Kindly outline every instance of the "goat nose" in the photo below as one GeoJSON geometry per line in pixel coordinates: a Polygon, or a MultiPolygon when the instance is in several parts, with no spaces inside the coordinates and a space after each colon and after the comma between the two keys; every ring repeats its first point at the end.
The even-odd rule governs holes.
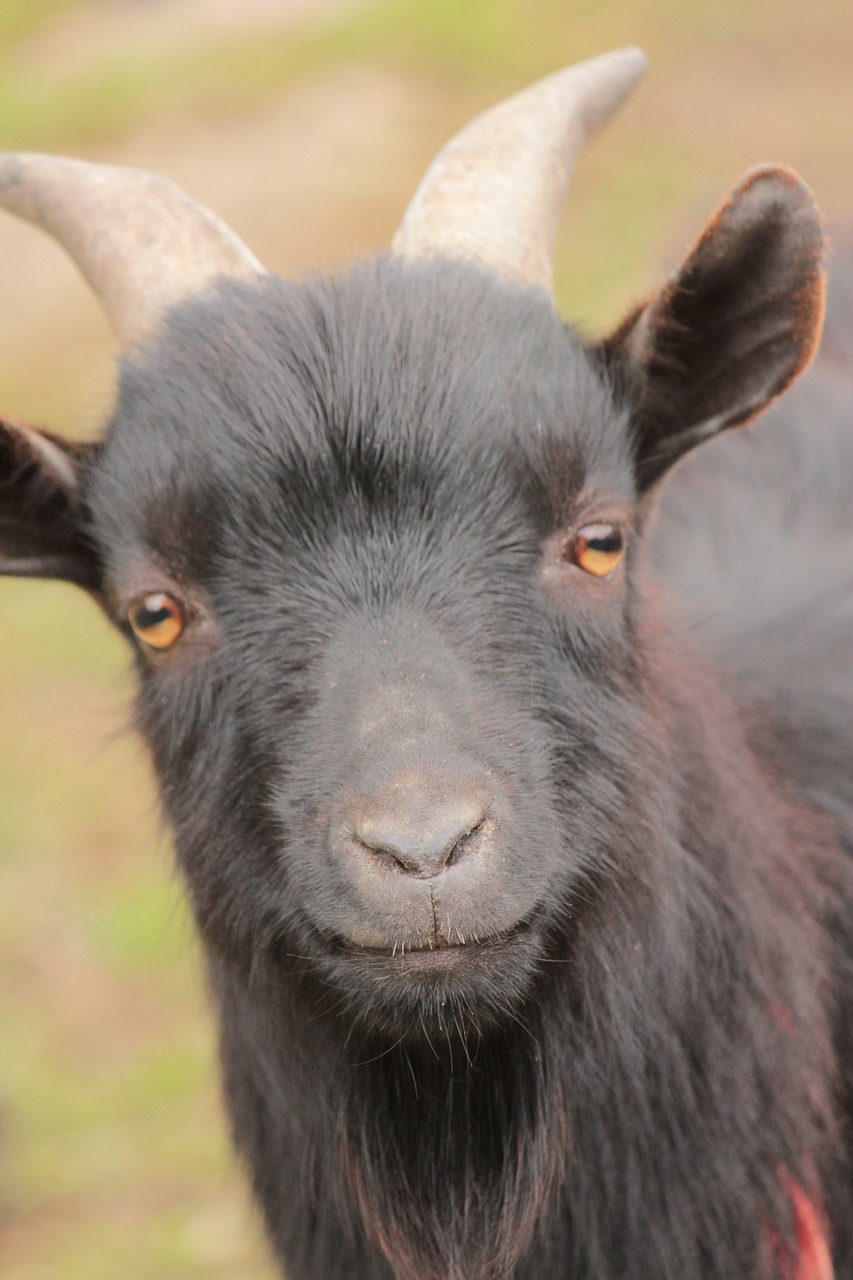
{"type": "Polygon", "coordinates": [[[355,838],[370,850],[391,860],[402,872],[422,878],[429,878],[439,874],[457,861],[470,845],[470,840],[482,826],[484,814],[481,806],[466,799],[436,803],[410,797],[405,807],[391,805],[377,812],[362,815],[355,827],[355,838]]]}

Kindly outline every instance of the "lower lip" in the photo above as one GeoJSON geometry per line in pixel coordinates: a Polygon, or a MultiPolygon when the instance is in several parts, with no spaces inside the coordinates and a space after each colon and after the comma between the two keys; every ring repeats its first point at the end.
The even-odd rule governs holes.
{"type": "Polygon", "coordinates": [[[350,954],[385,961],[438,964],[449,963],[464,955],[481,955],[490,951],[501,949],[529,930],[529,921],[521,921],[506,931],[483,940],[461,943],[440,943],[431,947],[406,947],[402,945],[391,949],[355,945],[344,940],[339,940],[338,945],[350,954]]]}

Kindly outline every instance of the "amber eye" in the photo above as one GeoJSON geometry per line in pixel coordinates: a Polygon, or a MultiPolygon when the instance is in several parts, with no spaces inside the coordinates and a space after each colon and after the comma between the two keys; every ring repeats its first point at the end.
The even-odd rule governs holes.
{"type": "Polygon", "coordinates": [[[131,627],[136,635],[145,645],[161,651],[171,648],[181,636],[186,626],[186,620],[183,608],[175,598],[165,593],[153,593],[140,598],[129,607],[127,616],[131,627]]]}
{"type": "Polygon", "coordinates": [[[567,550],[566,557],[590,575],[600,578],[606,578],[614,572],[623,558],[625,547],[624,537],[620,529],[614,525],[602,523],[585,526],[576,533],[567,550]]]}

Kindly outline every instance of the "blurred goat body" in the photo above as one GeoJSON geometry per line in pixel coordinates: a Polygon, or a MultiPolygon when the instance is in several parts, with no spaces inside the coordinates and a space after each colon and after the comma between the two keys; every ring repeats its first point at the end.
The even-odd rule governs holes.
{"type": "Polygon", "coordinates": [[[103,444],[76,445],[10,422],[0,429],[0,573],[66,577],[91,591],[134,647],[139,676],[138,725],[149,744],[210,969],[232,1127],[283,1269],[295,1280],[832,1280],[853,1279],[853,624],[853,360],[842,322],[812,373],[756,426],[740,432],[812,359],[823,315],[823,232],[810,192],[786,169],[755,169],[717,212],[676,273],[605,342],[589,345],[557,318],[550,289],[550,249],[574,153],[622,102],[643,69],[639,53],[625,49],[552,77],[476,120],[444,149],[413,200],[390,253],[339,278],[293,285],[268,275],[227,229],[160,178],[33,155],[0,160],[0,203],[44,226],[73,252],[126,343],[115,411],[103,444]]]}

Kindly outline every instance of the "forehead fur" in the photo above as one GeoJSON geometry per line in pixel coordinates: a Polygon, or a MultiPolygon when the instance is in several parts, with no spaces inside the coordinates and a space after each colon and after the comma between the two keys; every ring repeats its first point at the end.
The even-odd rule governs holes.
{"type": "Polygon", "coordinates": [[[194,509],[210,514],[227,493],[232,511],[243,501],[258,515],[266,504],[312,514],[357,492],[368,506],[391,502],[451,509],[494,500],[497,486],[507,501],[523,487],[537,492],[532,504],[546,527],[590,478],[626,497],[630,491],[627,431],[603,377],[575,334],[566,330],[541,292],[504,284],[478,269],[443,261],[404,266],[387,257],[361,266],[344,277],[297,285],[271,277],[258,284],[230,284],[175,311],[153,345],[123,365],[116,413],[94,491],[94,508],[111,511],[110,544],[142,539],[194,509]]]}

